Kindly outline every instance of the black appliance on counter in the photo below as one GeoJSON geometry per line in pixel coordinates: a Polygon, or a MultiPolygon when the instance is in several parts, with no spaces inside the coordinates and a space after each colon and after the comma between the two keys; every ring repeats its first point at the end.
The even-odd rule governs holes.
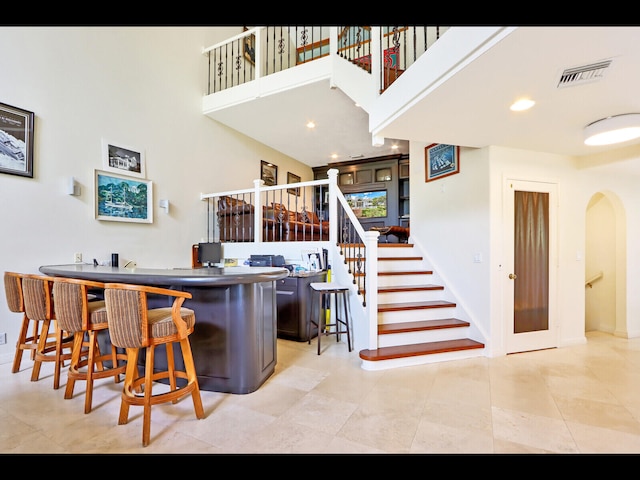
{"type": "Polygon", "coordinates": [[[250,255],[250,266],[258,266],[281,267],[285,267],[285,261],[284,256],[280,255],[250,255]]]}

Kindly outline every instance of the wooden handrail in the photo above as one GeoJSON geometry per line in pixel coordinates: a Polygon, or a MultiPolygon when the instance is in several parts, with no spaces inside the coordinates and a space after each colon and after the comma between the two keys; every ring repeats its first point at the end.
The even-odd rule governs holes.
{"type": "Polygon", "coordinates": [[[588,288],[593,288],[593,286],[592,284],[596,281],[602,278],[603,278],[603,272],[601,271],[586,280],[585,285],[586,286],[590,287],[588,288]]]}

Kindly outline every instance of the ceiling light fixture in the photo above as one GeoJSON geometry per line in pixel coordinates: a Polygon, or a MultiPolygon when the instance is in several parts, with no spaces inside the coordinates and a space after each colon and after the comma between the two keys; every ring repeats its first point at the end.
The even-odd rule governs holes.
{"type": "Polygon", "coordinates": [[[515,111],[524,111],[529,109],[535,105],[535,101],[528,99],[520,99],[515,102],[510,106],[510,110],[515,111]]]}
{"type": "Polygon", "coordinates": [[[630,140],[640,137],[640,114],[633,113],[631,114],[623,114],[611,116],[594,122],[588,125],[584,129],[584,144],[592,146],[607,145],[624,142],[630,140]]]}
{"type": "Polygon", "coordinates": [[[310,121],[306,124],[307,128],[311,129],[315,128],[315,123],[312,121],[310,121]]]}

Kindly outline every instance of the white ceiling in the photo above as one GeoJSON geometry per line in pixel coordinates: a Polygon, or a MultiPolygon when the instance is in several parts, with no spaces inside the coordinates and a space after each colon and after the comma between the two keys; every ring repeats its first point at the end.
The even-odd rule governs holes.
{"type": "MultiPolygon", "coordinates": [[[[368,115],[339,89],[332,89],[323,81],[264,97],[233,107],[233,117],[248,119],[239,131],[312,167],[350,159],[353,154],[366,158],[408,151],[408,141],[443,143],[471,147],[495,145],[567,155],[582,156],[640,142],[636,140],[612,147],[586,147],[583,142],[583,128],[589,123],[608,116],[626,113],[640,113],[640,27],[519,27],[479,57],[385,125],[378,133],[386,138],[384,147],[373,147],[368,115]],[[597,62],[610,58],[613,62],[599,81],[558,88],[559,76],[565,69],[597,62]],[[537,102],[528,112],[511,112],[508,107],[515,99],[526,95],[537,102]],[[310,118],[319,126],[310,133],[304,125],[310,118]],[[391,144],[400,143],[400,150],[391,150],[391,144]],[[335,161],[329,157],[334,153],[340,155],[335,161]]],[[[402,76],[412,74],[410,67],[402,76]]]]}

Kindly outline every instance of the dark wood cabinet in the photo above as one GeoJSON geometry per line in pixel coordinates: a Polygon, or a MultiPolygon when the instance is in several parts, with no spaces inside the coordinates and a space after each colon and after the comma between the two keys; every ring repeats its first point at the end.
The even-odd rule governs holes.
{"type": "MultiPolygon", "coordinates": [[[[410,202],[409,187],[409,157],[405,154],[398,154],[373,158],[333,163],[326,166],[314,168],[314,179],[326,179],[328,169],[333,168],[338,170],[338,186],[350,203],[364,230],[369,230],[373,227],[381,227],[398,226],[409,227],[409,206],[410,202]],[[382,201],[379,197],[383,198],[385,210],[377,209],[373,214],[360,208],[369,199],[374,198],[376,208],[382,201]]],[[[318,193],[316,208],[321,209],[328,214],[325,193],[318,193]]],[[[394,241],[394,235],[390,238],[382,237],[384,241],[394,241]]]]}
{"type": "MultiPolygon", "coordinates": [[[[310,283],[315,282],[324,282],[326,279],[326,272],[324,271],[301,277],[294,277],[292,276],[281,279],[276,282],[277,322],[277,337],[285,339],[299,341],[307,341],[307,333],[306,328],[307,322],[310,312],[310,301],[311,292],[310,283]]],[[[317,336],[317,327],[313,327],[311,334],[312,338],[317,336]]]]}
{"type": "Polygon", "coordinates": [[[399,178],[399,183],[398,187],[399,193],[399,220],[398,225],[405,227],[410,227],[410,193],[409,170],[409,159],[401,159],[398,164],[399,178]]]}

